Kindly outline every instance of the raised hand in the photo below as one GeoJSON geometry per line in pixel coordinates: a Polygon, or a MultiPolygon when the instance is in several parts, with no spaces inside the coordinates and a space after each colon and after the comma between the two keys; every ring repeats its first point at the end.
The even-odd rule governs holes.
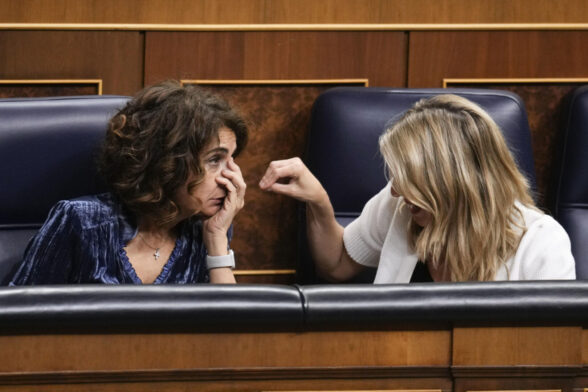
{"type": "Polygon", "coordinates": [[[304,202],[314,203],[318,203],[328,198],[326,192],[320,183],[316,178],[304,164],[300,158],[296,157],[289,159],[275,161],[271,162],[259,184],[261,189],[289,196],[304,202]]]}
{"type": "Polygon", "coordinates": [[[227,234],[228,230],[232,223],[235,216],[243,207],[246,188],[246,185],[239,167],[231,157],[227,162],[227,166],[216,179],[217,183],[225,188],[227,192],[223,205],[213,216],[203,221],[203,234],[205,245],[208,251],[209,255],[222,255],[226,254],[228,245],[227,234]]]}

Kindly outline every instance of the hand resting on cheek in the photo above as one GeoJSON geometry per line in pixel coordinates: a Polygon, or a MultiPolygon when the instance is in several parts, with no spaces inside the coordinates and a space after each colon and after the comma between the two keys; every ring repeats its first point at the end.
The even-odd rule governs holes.
{"type": "Polygon", "coordinates": [[[237,213],[243,208],[246,189],[246,185],[239,167],[231,157],[227,162],[226,168],[222,170],[216,180],[217,183],[226,190],[226,195],[220,209],[213,215],[203,221],[204,235],[204,241],[210,255],[219,255],[226,254],[227,250],[227,233],[237,213]]]}

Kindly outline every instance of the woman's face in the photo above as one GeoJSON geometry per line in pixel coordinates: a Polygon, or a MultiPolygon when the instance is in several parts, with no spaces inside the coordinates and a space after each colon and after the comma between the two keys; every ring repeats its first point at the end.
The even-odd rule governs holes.
{"type": "MultiPolygon", "coordinates": [[[[413,221],[420,227],[425,227],[431,222],[432,218],[432,214],[415,205],[411,203],[408,199],[404,198],[404,202],[405,202],[412,216],[413,221]]],[[[394,184],[392,179],[391,191],[392,197],[402,197],[395,189],[393,185],[394,184]]]]}
{"type": "Polygon", "coordinates": [[[195,176],[191,175],[184,186],[180,187],[176,192],[175,201],[181,209],[181,215],[184,219],[194,215],[200,215],[204,217],[210,217],[220,210],[223,205],[227,192],[225,188],[217,183],[216,179],[222,175],[222,171],[227,168],[227,163],[231,158],[237,148],[236,137],[233,131],[226,127],[219,128],[218,139],[213,140],[203,148],[199,158],[201,167],[204,168],[205,173],[202,181],[190,190],[188,188],[188,184],[195,180],[195,176]]]}

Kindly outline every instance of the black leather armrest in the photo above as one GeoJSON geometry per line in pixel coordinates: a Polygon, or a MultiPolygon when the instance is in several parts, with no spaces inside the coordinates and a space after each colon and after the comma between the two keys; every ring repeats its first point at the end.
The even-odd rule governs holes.
{"type": "Polygon", "coordinates": [[[487,321],[494,322],[503,322],[546,321],[551,322],[588,321],[588,282],[576,281],[527,281],[523,282],[450,283],[391,285],[323,285],[300,287],[304,301],[307,328],[323,327],[346,328],[392,326],[407,322],[437,322],[442,323],[487,321]]]}
{"type": "Polygon", "coordinates": [[[339,329],[395,328],[404,327],[411,323],[446,324],[469,322],[489,324],[506,322],[588,323],[588,281],[451,283],[392,285],[321,285],[296,287],[275,285],[173,285],[151,286],[118,285],[114,286],[91,285],[6,287],[0,289],[0,333],[28,333],[73,332],[77,333],[142,332],[263,332],[339,329]]]}
{"type": "Polygon", "coordinates": [[[141,331],[153,332],[200,331],[262,330],[297,329],[303,325],[303,312],[299,292],[296,287],[271,285],[173,285],[151,286],[118,285],[114,286],[94,285],[4,287],[0,289],[0,330],[17,333],[24,332],[69,331],[92,332],[124,331],[128,332],[141,331]]]}

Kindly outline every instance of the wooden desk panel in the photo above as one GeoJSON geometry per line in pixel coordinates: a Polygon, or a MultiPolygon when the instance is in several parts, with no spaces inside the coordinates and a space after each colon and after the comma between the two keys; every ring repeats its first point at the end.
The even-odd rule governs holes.
{"type": "Polygon", "coordinates": [[[0,374],[28,372],[115,371],[173,370],[186,369],[292,368],[414,366],[450,366],[451,331],[367,331],[363,332],[250,333],[230,334],[164,334],[42,335],[0,336],[0,345],[3,355],[0,364],[0,374]]]}
{"type": "Polygon", "coordinates": [[[582,337],[582,327],[551,327],[528,326],[519,328],[507,327],[458,327],[453,329],[453,366],[580,366],[582,361],[581,350],[578,344],[582,337]]]}
{"type": "Polygon", "coordinates": [[[54,335],[0,335],[0,391],[109,391],[260,391],[264,390],[301,391],[315,390],[330,391],[421,389],[439,389],[445,392],[504,390],[560,390],[564,392],[581,391],[586,373],[586,341],[588,331],[579,326],[461,326],[446,330],[432,329],[377,331],[348,331],[257,333],[106,334],[54,335]]]}

